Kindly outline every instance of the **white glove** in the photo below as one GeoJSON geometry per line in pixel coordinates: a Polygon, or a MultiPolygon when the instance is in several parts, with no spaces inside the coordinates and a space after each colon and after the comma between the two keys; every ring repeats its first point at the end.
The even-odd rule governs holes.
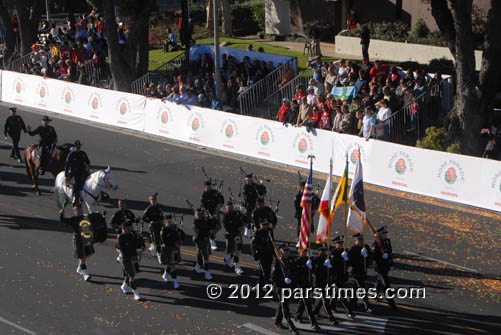
{"type": "Polygon", "coordinates": [[[254,263],[258,265],[260,264],[260,260],[255,260],[254,263]]]}
{"type": "Polygon", "coordinates": [[[324,266],[327,267],[329,269],[333,268],[332,267],[332,266],[329,259],[327,259],[326,261],[325,259],[324,266]]]}
{"type": "Polygon", "coordinates": [[[388,259],[389,255],[387,253],[383,253],[382,257],[384,258],[382,259],[386,259],[384,260],[388,259]]]}
{"type": "Polygon", "coordinates": [[[348,255],[346,251],[343,251],[342,255],[341,253],[342,258],[346,261],[348,261],[348,255]]]}
{"type": "Polygon", "coordinates": [[[306,267],[311,270],[312,268],[312,264],[311,260],[308,260],[306,263],[306,267]]]}
{"type": "Polygon", "coordinates": [[[286,285],[292,284],[290,283],[292,282],[291,279],[287,278],[286,277],[284,281],[286,285]]]}
{"type": "Polygon", "coordinates": [[[8,136],[5,136],[5,140],[8,140],[8,136]]]}
{"type": "Polygon", "coordinates": [[[361,251],[361,255],[365,258],[369,257],[368,256],[368,253],[366,249],[367,248],[363,248],[361,251]]]}
{"type": "Polygon", "coordinates": [[[391,268],[390,266],[390,270],[394,270],[394,269],[393,265],[391,268]]]}

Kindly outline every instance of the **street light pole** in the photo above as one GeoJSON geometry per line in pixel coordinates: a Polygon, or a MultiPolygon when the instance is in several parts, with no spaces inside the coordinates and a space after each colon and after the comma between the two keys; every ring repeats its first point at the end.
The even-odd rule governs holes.
{"type": "Polygon", "coordinates": [[[215,92],[218,99],[220,98],[221,90],[220,70],[219,43],[219,35],[218,12],[218,0],[213,0],[213,5],[214,27],[214,41],[215,57],[214,61],[215,67],[214,65],[215,73],[215,92]]]}
{"type": "Polygon", "coordinates": [[[47,21],[50,25],[51,18],[50,20],[50,11],[49,0],[45,0],[46,12],[47,21]]]}

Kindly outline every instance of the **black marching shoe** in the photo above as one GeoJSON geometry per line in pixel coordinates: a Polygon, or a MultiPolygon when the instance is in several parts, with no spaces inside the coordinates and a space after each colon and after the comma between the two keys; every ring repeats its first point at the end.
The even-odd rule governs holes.
{"type": "Polygon", "coordinates": [[[276,322],[275,321],[274,326],[281,329],[286,329],[288,328],[284,326],[281,322],[279,323],[280,322],[276,322]]]}
{"type": "Polygon", "coordinates": [[[317,332],[321,330],[321,329],[317,323],[315,323],[311,325],[311,329],[312,329],[317,332]]]}

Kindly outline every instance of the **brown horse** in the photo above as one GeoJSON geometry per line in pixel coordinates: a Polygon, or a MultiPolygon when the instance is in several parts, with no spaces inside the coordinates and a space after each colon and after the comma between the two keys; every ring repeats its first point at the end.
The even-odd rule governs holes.
{"type": "MultiPolygon", "coordinates": [[[[47,160],[47,164],[46,171],[51,172],[55,178],[59,172],[63,171],[65,166],[66,159],[72,145],[68,143],[66,143],[60,146],[56,146],[55,148],[49,156],[47,160]]],[[[39,157],[35,157],[34,153],[35,149],[39,149],[39,145],[33,144],[26,148],[25,153],[25,162],[28,176],[32,179],[34,189],[38,196],[41,192],[38,186],[38,179],[39,173],[40,161],[39,157]]]]}

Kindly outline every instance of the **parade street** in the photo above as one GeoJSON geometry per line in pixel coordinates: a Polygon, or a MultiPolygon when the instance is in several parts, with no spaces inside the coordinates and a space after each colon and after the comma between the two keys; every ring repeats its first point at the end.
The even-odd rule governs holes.
{"type": "MultiPolygon", "coordinates": [[[[93,171],[111,166],[118,186],[116,191],[109,190],[110,200],[104,204],[108,222],[120,198],[128,198],[128,207],[138,216],[148,205],[148,196],[156,192],[163,211],[184,215],[184,229],[187,235],[182,251],[182,261],[178,269],[179,290],[172,290],[172,283],[164,283],[161,277],[164,267],[146,252],[142,255],[141,270],[136,279],[143,301],[136,302],[131,295],[124,295],[120,289],[123,279],[121,267],[116,261],[115,235],[111,235],[106,242],[95,246],[96,252],[86,263],[92,279],[87,283],[75,272],[77,264],[72,255],[72,233],[70,228],[60,223],[56,201],[53,194],[54,178],[48,173],[40,179],[41,196],[35,195],[24,165],[9,158],[11,144],[2,137],[0,146],[0,334],[284,334],[288,332],[272,326],[276,303],[272,299],[229,298],[231,284],[256,284],[259,271],[250,254],[250,239],[245,239],[241,264],[245,274],[238,276],[224,265],[224,229],[219,232],[216,239],[220,250],[211,255],[209,267],[214,278],[212,283],[222,284],[223,292],[218,300],[207,297],[207,280],[192,270],[197,256],[191,239],[193,216],[186,199],[198,206],[205,178],[201,168],[211,177],[224,180],[223,195],[228,200],[230,186],[237,202],[242,181],[240,168],[270,180],[266,202],[281,200],[275,237],[280,243],[288,241],[293,252],[297,241],[293,199],[298,189],[297,170],[194,147],[104,126],[94,126],[89,123],[51,114],[51,124],[57,131],[59,145],[80,140],[90,159],[93,171]]],[[[396,299],[398,310],[390,310],[386,301],[371,301],[373,312],[369,314],[356,310],[354,320],[348,320],[339,304],[335,315],[340,324],[334,328],[325,317],[318,319],[322,334],[496,334],[501,328],[501,265],[498,258],[501,253],[500,214],[436,201],[367,185],[364,193],[369,218],[375,227],[387,226],[395,257],[395,269],[389,273],[393,287],[425,287],[425,299],[396,299]]],[[[32,127],[40,125],[41,113],[19,109],[18,114],[32,127]]],[[[343,234],[342,214],[335,215],[332,231],[343,234]]],[[[23,135],[20,144],[23,148],[39,139],[23,135]]],[[[313,334],[308,324],[297,324],[300,334],[313,334]]],[[[315,176],[313,185],[320,184],[320,194],[325,183],[324,176],[315,176]]],[[[8,113],[8,107],[0,106],[2,124],[8,113]]],[[[372,244],[373,239],[368,229],[365,233],[366,243],[372,244]]],[[[371,286],[376,279],[372,268],[368,273],[371,286]]],[[[348,246],[353,245],[353,239],[347,234],[348,246]]],[[[68,205],[66,215],[73,215],[68,205]]]]}

